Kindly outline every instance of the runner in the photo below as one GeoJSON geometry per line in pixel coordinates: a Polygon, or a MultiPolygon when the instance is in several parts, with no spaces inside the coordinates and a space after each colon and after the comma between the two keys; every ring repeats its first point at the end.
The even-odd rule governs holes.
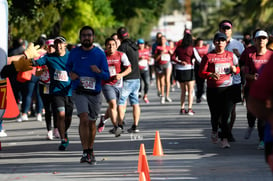
{"type": "MultiPolygon", "coordinates": [[[[105,113],[104,117],[100,122],[98,126],[98,132],[102,132],[104,128],[104,120],[108,119],[110,116],[114,128],[110,130],[110,133],[114,133],[115,134],[118,127],[117,116],[118,116],[117,107],[117,103],[119,100],[121,94],[121,90],[123,85],[123,77],[127,75],[131,72],[131,65],[126,54],[119,51],[117,51],[117,42],[112,38],[107,38],[105,42],[106,51],[105,51],[109,69],[110,75],[110,79],[102,82],[102,90],[105,98],[108,104],[108,107],[105,113]]],[[[119,135],[117,131],[117,136],[119,135]]]]}
{"type": "Polygon", "coordinates": [[[193,115],[195,113],[192,108],[193,100],[194,87],[195,83],[194,69],[194,65],[193,58],[196,58],[201,63],[201,59],[197,52],[195,48],[193,48],[193,42],[191,34],[186,33],[183,38],[182,43],[177,47],[172,56],[172,61],[176,62],[176,80],[178,80],[180,84],[181,91],[180,102],[180,114],[184,114],[193,115]],[[185,101],[186,91],[188,91],[188,110],[185,110],[185,101]]]}
{"type": "MultiPolygon", "coordinates": [[[[251,88],[253,84],[258,78],[262,68],[268,61],[273,54],[272,50],[268,50],[266,46],[268,42],[268,35],[264,30],[260,30],[256,32],[254,37],[255,49],[251,49],[255,51],[250,51],[246,49],[243,53],[240,59],[240,62],[243,62],[244,68],[244,76],[246,80],[246,84],[244,87],[244,94],[246,98],[246,104],[248,100],[249,91],[251,88]]],[[[265,121],[260,119],[258,119],[258,126],[259,142],[258,149],[264,149],[264,137],[265,121]]],[[[249,138],[254,128],[255,124],[256,116],[254,116],[248,109],[247,111],[247,118],[249,127],[246,131],[245,135],[245,139],[249,138]]]]}
{"type": "Polygon", "coordinates": [[[231,52],[225,50],[227,43],[227,36],[223,33],[219,33],[221,32],[215,34],[213,41],[215,45],[215,49],[203,57],[200,65],[199,72],[200,77],[207,79],[207,100],[210,111],[211,117],[211,123],[212,129],[211,138],[213,143],[218,143],[218,131],[219,123],[222,132],[221,137],[221,148],[229,148],[230,146],[227,138],[229,133],[228,120],[233,104],[231,99],[230,88],[232,84],[232,78],[231,74],[239,74],[240,69],[234,65],[238,64],[238,58],[231,52]]]}
{"type": "Polygon", "coordinates": [[[73,49],[71,51],[67,65],[67,68],[70,74],[72,80],[73,98],[77,111],[77,113],[80,119],[79,128],[79,133],[81,141],[83,152],[82,156],[80,160],[81,163],[86,162],[90,164],[96,164],[96,162],[93,150],[96,133],[96,121],[100,112],[101,104],[101,86],[102,80],[108,80],[110,76],[106,57],[104,52],[99,48],[93,45],[95,33],[93,28],[89,26],[85,26],[81,28],[79,35],[81,43],[81,46],[73,49]]]}
{"type": "Polygon", "coordinates": [[[59,146],[59,151],[65,151],[69,143],[68,134],[67,132],[70,126],[72,117],[73,109],[73,103],[71,97],[72,93],[71,86],[71,81],[68,75],[66,68],[66,64],[68,60],[69,52],[66,48],[66,41],[64,37],[59,36],[55,38],[54,42],[55,52],[52,54],[47,54],[38,60],[34,61],[34,66],[38,66],[47,65],[49,72],[51,84],[50,82],[50,89],[49,91],[52,96],[52,107],[54,112],[57,116],[57,126],[60,134],[61,142],[59,146]]]}
{"type": "Polygon", "coordinates": [[[165,104],[165,101],[172,102],[172,100],[170,97],[170,84],[171,86],[170,79],[172,71],[171,56],[170,48],[167,44],[167,41],[165,36],[161,36],[160,40],[160,44],[156,47],[155,54],[154,58],[157,65],[156,68],[159,78],[159,92],[161,93],[160,98],[160,102],[161,104],[165,104]],[[166,85],[166,97],[165,94],[165,83],[166,85]]]}
{"type": "MultiPolygon", "coordinates": [[[[138,42],[138,49],[139,57],[138,61],[139,60],[138,64],[140,71],[141,80],[143,81],[144,85],[144,94],[143,99],[145,103],[149,103],[148,94],[150,81],[149,68],[150,53],[148,49],[145,48],[145,41],[142,39],[138,39],[137,44],[138,42]]],[[[140,83],[139,95],[141,95],[138,97],[141,97],[142,84],[140,83]]]]}

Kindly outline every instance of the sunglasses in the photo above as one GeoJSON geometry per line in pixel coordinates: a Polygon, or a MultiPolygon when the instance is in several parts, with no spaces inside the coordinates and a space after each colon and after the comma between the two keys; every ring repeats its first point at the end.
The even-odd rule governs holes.
{"type": "Polygon", "coordinates": [[[230,28],[232,27],[225,26],[220,29],[227,30],[232,29],[230,28]]]}

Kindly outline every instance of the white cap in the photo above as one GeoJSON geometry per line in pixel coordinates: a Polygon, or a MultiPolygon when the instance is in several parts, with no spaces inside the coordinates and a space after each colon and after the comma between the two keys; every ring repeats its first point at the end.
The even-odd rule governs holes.
{"type": "Polygon", "coordinates": [[[268,36],[267,32],[264,31],[264,30],[260,30],[256,32],[255,37],[256,38],[260,37],[264,37],[268,38],[268,36]]]}

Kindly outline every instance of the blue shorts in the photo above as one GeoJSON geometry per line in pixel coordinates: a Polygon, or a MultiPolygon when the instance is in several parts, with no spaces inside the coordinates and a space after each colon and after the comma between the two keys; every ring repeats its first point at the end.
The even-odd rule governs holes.
{"type": "Polygon", "coordinates": [[[102,90],[105,98],[107,102],[110,102],[112,100],[116,100],[118,101],[120,97],[121,90],[122,89],[115,86],[106,84],[102,86],[102,90]]]}
{"type": "Polygon", "coordinates": [[[138,95],[139,90],[140,86],[140,79],[128,79],[130,80],[125,80],[123,81],[123,85],[121,93],[121,96],[119,100],[119,105],[125,105],[127,99],[128,97],[131,105],[139,104],[138,95]]]}

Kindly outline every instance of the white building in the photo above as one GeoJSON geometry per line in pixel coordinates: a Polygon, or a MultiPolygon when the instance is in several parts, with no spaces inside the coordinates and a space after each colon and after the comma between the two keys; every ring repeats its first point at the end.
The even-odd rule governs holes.
{"type": "Polygon", "coordinates": [[[192,21],[191,21],[189,16],[178,12],[179,11],[173,11],[175,12],[171,15],[164,15],[160,18],[157,26],[155,28],[154,26],[150,35],[152,40],[153,39],[154,41],[157,32],[162,32],[163,36],[164,34],[168,40],[177,41],[181,39],[182,39],[183,35],[185,29],[192,29],[192,21]]]}

